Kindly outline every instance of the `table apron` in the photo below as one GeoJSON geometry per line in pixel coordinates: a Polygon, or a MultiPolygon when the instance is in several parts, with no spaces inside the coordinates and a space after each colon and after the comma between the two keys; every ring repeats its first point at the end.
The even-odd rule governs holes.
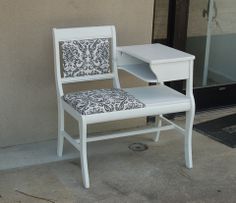
{"type": "Polygon", "coordinates": [[[181,61],[177,62],[171,62],[167,63],[155,64],[150,65],[150,67],[154,74],[156,75],[159,82],[171,81],[178,80],[184,80],[189,78],[190,76],[190,62],[188,61],[181,61]]]}

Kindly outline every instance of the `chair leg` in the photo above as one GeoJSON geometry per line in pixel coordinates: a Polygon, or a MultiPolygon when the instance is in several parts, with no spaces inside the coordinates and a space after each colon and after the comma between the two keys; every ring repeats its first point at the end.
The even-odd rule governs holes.
{"type": "Polygon", "coordinates": [[[187,112],[186,113],[186,120],[185,137],[185,158],[186,166],[187,168],[191,168],[193,167],[192,156],[192,132],[194,117],[194,111],[193,109],[187,112]]]}
{"type": "MultiPolygon", "coordinates": [[[[156,120],[157,126],[158,128],[162,126],[162,119],[159,117],[157,117],[156,120]]],[[[157,132],[155,136],[154,141],[157,142],[159,141],[160,134],[160,130],[158,131],[157,132]]]]}
{"type": "Polygon", "coordinates": [[[62,132],[64,131],[64,109],[59,105],[60,106],[58,110],[58,139],[57,154],[60,158],[61,157],[63,152],[64,137],[62,132]]]}
{"type": "Polygon", "coordinates": [[[90,187],[89,178],[88,166],[87,155],[87,125],[85,121],[81,119],[81,122],[79,123],[80,137],[80,149],[81,163],[82,175],[83,183],[85,188],[89,188],[90,187]]]}

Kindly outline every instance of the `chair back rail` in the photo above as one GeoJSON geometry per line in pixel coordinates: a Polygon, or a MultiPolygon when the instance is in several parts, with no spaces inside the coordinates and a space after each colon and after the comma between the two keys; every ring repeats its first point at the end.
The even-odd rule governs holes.
{"type": "Polygon", "coordinates": [[[54,28],[53,31],[54,55],[54,65],[56,84],[58,98],[64,95],[63,88],[63,84],[75,83],[80,82],[99,80],[103,80],[112,79],[113,81],[113,86],[120,89],[120,85],[118,77],[117,68],[116,45],[116,34],[114,26],[97,26],[92,27],[68,28],[59,28],[61,29],[54,28]],[[111,40],[110,47],[110,68],[111,72],[109,73],[98,74],[92,75],[76,76],[64,77],[61,72],[62,68],[64,68],[62,63],[60,49],[60,43],[63,42],[77,40],[87,40],[98,39],[101,38],[106,38],[111,40]]]}

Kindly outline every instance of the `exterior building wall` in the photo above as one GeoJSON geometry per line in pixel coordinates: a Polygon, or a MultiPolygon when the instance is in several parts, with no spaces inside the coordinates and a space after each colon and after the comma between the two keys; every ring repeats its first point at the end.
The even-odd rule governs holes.
{"type": "MultiPolygon", "coordinates": [[[[0,93],[1,97],[0,102],[0,146],[4,146],[50,139],[55,138],[57,134],[57,113],[56,92],[54,79],[53,58],[52,27],[69,27],[103,25],[115,25],[117,30],[117,37],[118,45],[126,45],[151,43],[153,10],[153,0],[49,0],[0,0],[0,7],[0,93]]],[[[90,126],[92,131],[103,129],[113,129],[113,126],[119,126],[124,127],[132,125],[139,125],[143,123],[143,118],[129,123],[125,122],[120,122],[109,124],[90,126]]],[[[88,83],[84,83],[78,86],[72,85],[71,90],[104,87],[110,87],[111,82],[92,82],[88,83]]],[[[140,85],[144,85],[144,83],[128,75],[121,72],[120,74],[122,87],[140,85]]],[[[71,129],[72,133],[77,133],[77,123],[67,116],[66,128],[71,129]]]]}

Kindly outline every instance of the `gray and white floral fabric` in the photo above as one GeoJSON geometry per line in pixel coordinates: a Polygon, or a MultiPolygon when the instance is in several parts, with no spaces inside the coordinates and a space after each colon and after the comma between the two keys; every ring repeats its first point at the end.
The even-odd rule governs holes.
{"type": "Polygon", "coordinates": [[[93,75],[111,73],[110,64],[110,42],[108,38],[98,38],[96,39],[87,39],[81,40],[61,41],[60,44],[60,48],[62,60],[63,70],[63,77],[73,77],[93,75]]]}
{"type": "Polygon", "coordinates": [[[136,109],[145,107],[145,104],[140,101],[125,91],[121,89],[111,88],[113,89],[102,89],[83,91],[65,94],[64,96],[64,100],[82,115],[87,115],[101,113],[118,111],[136,109]]]}

